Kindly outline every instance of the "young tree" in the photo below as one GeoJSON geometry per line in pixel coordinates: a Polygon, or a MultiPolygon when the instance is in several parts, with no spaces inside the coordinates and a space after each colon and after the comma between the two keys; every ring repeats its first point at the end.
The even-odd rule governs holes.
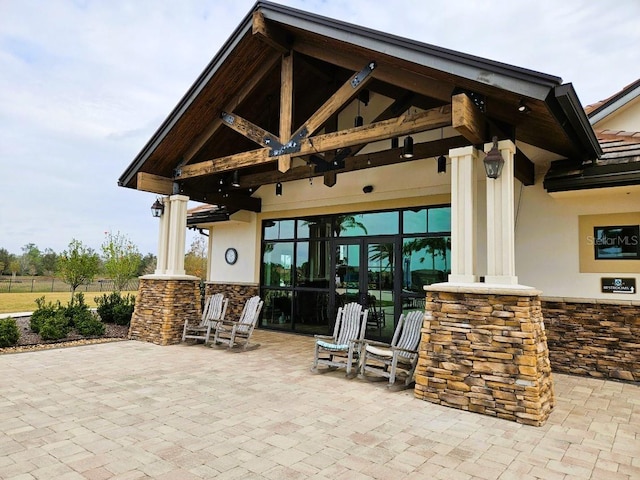
{"type": "Polygon", "coordinates": [[[105,241],[102,246],[104,262],[104,268],[107,274],[114,282],[114,290],[117,292],[124,290],[130,280],[134,278],[138,275],[138,271],[142,258],[137,248],[125,235],[118,232],[115,235],[108,231],[105,241]]]}
{"type": "Polygon", "coordinates": [[[36,275],[42,275],[42,263],[41,252],[35,244],[29,243],[22,247],[23,254],[20,258],[21,270],[23,274],[36,275]]]}
{"type": "Polygon", "coordinates": [[[204,280],[206,279],[207,253],[207,248],[205,240],[203,237],[196,237],[192,242],[189,252],[185,256],[185,272],[189,275],[197,276],[204,280]]]}
{"type": "Polygon", "coordinates": [[[68,246],[68,250],[63,251],[58,257],[57,269],[58,275],[64,283],[70,284],[72,290],[71,294],[72,302],[74,297],[76,288],[83,284],[87,284],[91,282],[98,272],[100,267],[100,260],[98,254],[94,252],[91,248],[84,246],[80,241],[73,239],[68,246]]]}

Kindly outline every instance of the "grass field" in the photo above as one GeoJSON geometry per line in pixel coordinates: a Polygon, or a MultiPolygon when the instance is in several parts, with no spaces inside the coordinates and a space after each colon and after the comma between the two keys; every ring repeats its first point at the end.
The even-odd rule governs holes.
{"type": "MultiPolygon", "coordinates": [[[[37,307],[35,300],[43,296],[45,297],[45,302],[55,302],[59,300],[62,305],[67,305],[71,299],[71,292],[51,292],[47,293],[0,293],[0,314],[5,313],[30,312],[34,311],[37,307]]],[[[92,308],[97,307],[94,298],[101,296],[107,292],[83,292],[85,303],[92,308]]],[[[136,296],[137,292],[134,291],[130,292],[122,292],[123,295],[130,293],[136,296]]]]}

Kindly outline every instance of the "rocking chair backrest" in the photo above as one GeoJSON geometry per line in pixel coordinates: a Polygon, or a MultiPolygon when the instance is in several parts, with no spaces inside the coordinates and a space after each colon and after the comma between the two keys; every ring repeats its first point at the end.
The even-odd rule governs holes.
{"type": "Polygon", "coordinates": [[[346,345],[350,340],[363,339],[366,323],[367,310],[363,310],[361,305],[355,302],[352,302],[345,305],[339,309],[336,326],[337,332],[334,331],[334,337],[337,344],[342,345],[346,345]]]}
{"type": "MultiPolygon", "coordinates": [[[[417,350],[421,337],[421,330],[424,319],[424,311],[411,311],[405,315],[402,314],[394,335],[391,345],[397,347],[409,350],[417,350]]],[[[400,355],[405,356],[412,356],[407,352],[400,352],[400,355]]]]}
{"type": "Polygon", "coordinates": [[[239,324],[237,330],[241,332],[246,332],[254,326],[260,313],[263,303],[259,296],[252,297],[246,302],[239,320],[239,324]]]}
{"type": "Polygon", "coordinates": [[[216,320],[220,320],[224,319],[228,302],[228,299],[224,299],[224,294],[218,293],[209,297],[209,301],[207,305],[205,305],[205,313],[204,317],[207,321],[216,320]]]}

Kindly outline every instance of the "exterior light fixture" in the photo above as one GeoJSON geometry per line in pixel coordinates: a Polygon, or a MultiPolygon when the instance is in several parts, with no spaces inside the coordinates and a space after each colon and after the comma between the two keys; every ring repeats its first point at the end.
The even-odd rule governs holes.
{"type": "Polygon", "coordinates": [[[437,162],[437,170],[438,174],[445,174],[446,172],[446,156],[442,155],[438,157],[437,162]]]}
{"type": "Polygon", "coordinates": [[[398,137],[392,137],[391,140],[391,148],[394,149],[398,148],[399,146],[399,141],[398,137]]]}
{"type": "Polygon", "coordinates": [[[413,139],[411,136],[407,136],[404,140],[404,145],[401,157],[406,159],[411,158],[414,156],[413,145],[413,139]]]}
{"type": "Polygon", "coordinates": [[[276,196],[282,196],[282,183],[280,182],[279,181],[276,185],[276,196]]]}
{"type": "Polygon", "coordinates": [[[484,165],[487,177],[493,179],[497,179],[500,175],[504,164],[504,160],[498,148],[498,139],[495,135],[492,140],[493,141],[493,145],[491,149],[487,154],[484,160],[484,165]]]}
{"type": "Polygon", "coordinates": [[[530,113],[531,109],[523,100],[520,100],[517,109],[519,113],[524,113],[522,114],[530,113]]]}
{"type": "Polygon", "coordinates": [[[240,187],[239,176],[239,171],[237,170],[235,170],[232,175],[231,185],[236,188],[238,188],[240,187]]]}
{"type": "Polygon", "coordinates": [[[161,199],[157,199],[151,207],[152,216],[155,218],[159,218],[163,215],[164,209],[164,204],[159,200],[161,199]]]}

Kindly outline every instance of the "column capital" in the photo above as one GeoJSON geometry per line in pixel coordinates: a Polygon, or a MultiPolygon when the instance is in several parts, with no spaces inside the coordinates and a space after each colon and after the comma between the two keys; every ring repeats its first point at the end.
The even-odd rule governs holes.
{"type": "Polygon", "coordinates": [[[449,150],[449,158],[455,157],[472,156],[478,156],[478,150],[474,146],[471,145],[467,146],[454,148],[449,150]]]}
{"type": "MultiPolygon", "coordinates": [[[[508,151],[515,155],[516,149],[515,143],[512,140],[508,139],[506,140],[502,140],[498,142],[498,148],[501,152],[508,151]]],[[[493,142],[489,142],[484,144],[484,152],[487,153],[493,148],[493,142]]]]}

